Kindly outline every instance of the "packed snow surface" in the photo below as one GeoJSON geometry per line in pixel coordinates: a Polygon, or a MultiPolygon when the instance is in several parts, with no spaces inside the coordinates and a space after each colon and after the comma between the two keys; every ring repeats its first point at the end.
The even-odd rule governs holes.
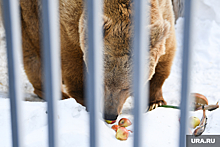
{"type": "MultiPolygon", "coordinates": [[[[192,75],[190,79],[191,85],[191,92],[201,93],[207,97],[209,101],[209,104],[215,104],[220,98],[220,27],[220,1],[214,0],[194,0],[192,20],[191,38],[192,58],[191,71],[192,75]]],[[[58,112],[56,117],[58,124],[58,141],[61,147],[70,147],[74,146],[79,147],[89,147],[89,114],[84,107],[79,104],[73,99],[58,101],[58,112]]],[[[180,125],[179,123],[180,111],[176,109],[162,108],[158,108],[150,112],[146,113],[142,116],[144,125],[142,126],[144,131],[144,146],[155,147],[177,147],[179,138],[178,134],[180,125]]],[[[24,101],[21,103],[22,109],[22,118],[21,122],[22,126],[22,136],[24,147],[47,147],[47,117],[46,102],[28,102],[24,101]]],[[[5,46],[4,31],[1,26],[0,59],[0,98],[0,125],[0,147],[8,147],[12,146],[11,139],[11,127],[9,99],[5,96],[1,95],[1,92],[6,92],[8,89],[8,81],[6,55],[5,46]]],[[[180,105],[181,67],[183,31],[183,18],[179,18],[176,24],[177,50],[171,73],[169,77],[166,81],[163,87],[164,98],[169,105],[180,105]]],[[[133,138],[133,134],[131,133],[127,141],[120,141],[115,138],[115,132],[110,127],[112,126],[107,124],[99,117],[98,124],[97,124],[100,131],[100,135],[99,139],[101,147],[111,147],[132,146],[133,138]]],[[[206,129],[203,134],[207,134],[211,135],[216,134],[220,135],[220,109],[218,109],[207,113],[208,120],[206,129]]],[[[132,106],[132,98],[129,98],[125,104],[122,113],[119,118],[125,117],[129,119],[133,122],[133,117],[131,112],[132,106]]],[[[33,87],[28,81],[24,71],[22,71],[22,79],[24,92],[29,93],[33,92],[33,87]]],[[[197,111],[189,113],[193,116],[202,117],[202,111],[197,111]]],[[[133,125],[129,129],[133,130],[133,125]]]]}

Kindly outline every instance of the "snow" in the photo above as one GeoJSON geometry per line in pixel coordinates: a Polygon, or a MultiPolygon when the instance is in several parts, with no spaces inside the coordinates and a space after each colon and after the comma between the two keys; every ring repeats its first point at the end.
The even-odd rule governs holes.
{"type": "MultiPolygon", "coordinates": [[[[191,79],[190,77],[191,87],[191,92],[201,93],[207,97],[210,104],[214,104],[219,100],[220,90],[220,38],[220,1],[212,0],[194,0],[192,20],[192,33],[191,38],[192,56],[191,79]]],[[[85,147],[89,147],[89,114],[84,107],[79,104],[73,99],[58,101],[57,113],[58,131],[58,141],[61,147],[71,147],[69,146],[85,147]]],[[[144,139],[144,146],[155,147],[161,146],[168,147],[174,147],[178,145],[179,121],[180,110],[164,108],[158,108],[150,112],[143,114],[143,118],[144,124],[143,129],[145,134],[144,139]]],[[[34,102],[22,101],[22,130],[24,147],[47,147],[47,123],[46,102],[34,102]]],[[[6,55],[5,46],[4,31],[1,26],[0,35],[1,35],[0,50],[0,98],[0,125],[0,147],[11,147],[10,111],[9,100],[3,92],[8,92],[8,81],[6,55]]],[[[180,101],[181,71],[181,66],[183,30],[183,18],[179,18],[176,25],[177,46],[177,50],[170,76],[166,81],[163,87],[164,98],[169,105],[179,105],[180,101]]],[[[106,124],[101,118],[101,114],[97,124],[100,130],[101,136],[99,137],[100,145],[101,146],[109,147],[132,146],[133,138],[133,134],[130,135],[127,141],[120,141],[115,138],[115,132],[111,129],[111,125],[106,124]]],[[[220,109],[218,109],[207,113],[208,120],[206,129],[203,134],[209,135],[220,134],[220,109]]],[[[125,117],[129,119],[133,122],[132,109],[132,98],[129,98],[125,104],[122,113],[118,119],[125,117]]],[[[23,88],[25,93],[33,93],[33,86],[29,83],[23,69],[22,74],[23,88]]],[[[189,113],[193,116],[202,117],[202,111],[197,111],[189,113]]],[[[128,128],[133,130],[133,125],[128,128]]]]}

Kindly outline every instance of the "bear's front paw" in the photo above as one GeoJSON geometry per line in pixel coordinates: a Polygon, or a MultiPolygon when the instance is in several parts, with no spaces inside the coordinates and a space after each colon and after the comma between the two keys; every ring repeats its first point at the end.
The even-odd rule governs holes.
{"type": "Polygon", "coordinates": [[[155,109],[160,106],[165,105],[166,105],[166,101],[162,100],[158,101],[157,101],[153,103],[151,103],[149,108],[148,111],[151,111],[155,109]]]}

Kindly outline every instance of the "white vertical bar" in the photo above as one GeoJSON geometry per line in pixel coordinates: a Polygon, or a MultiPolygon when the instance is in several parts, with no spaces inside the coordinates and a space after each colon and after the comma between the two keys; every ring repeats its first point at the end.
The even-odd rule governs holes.
{"type": "Polygon", "coordinates": [[[190,22],[191,4],[191,0],[185,0],[184,17],[184,28],[183,47],[183,52],[182,71],[182,77],[181,96],[181,106],[180,104],[181,112],[180,128],[179,143],[179,147],[185,147],[186,145],[186,135],[188,128],[188,118],[189,104],[190,98],[189,100],[190,94],[189,95],[190,85],[190,81],[189,83],[190,75],[190,67],[191,59],[190,40],[191,39],[190,32],[190,22]]]}
{"type": "Polygon", "coordinates": [[[22,55],[21,50],[21,33],[20,20],[19,1],[17,0],[3,0],[3,5],[4,23],[6,35],[7,49],[8,70],[9,76],[9,94],[10,100],[11,116],[12,138],[13,143],[13,147],[20,147],[22,146],[21,133],[21,124],[20,119],[21,121],[20,108],[20,104],[19,104],[22,99],[21,82],[20,78],[21,56],[22,55]]]}
{"type": "Polygon", "coordinates": [[[59,99],[61,99],[61,90],[60,86],[61,80],[60,75],[61,77],[60,58],[60,53],[59,22],[59,1],[57,0],[42,0],[42,5],[43,29],[42,34],[43,32],[43,53],[44,69],[45,89],[45,96],[47,101],[48,117],[48,127],[49,143],[49,147],[57,147],[57,130],[56,113],[57,115],[56,108],[56,104],[59,99]]]}
{"type": "Polygon", "coordinates": [[[149,92],[148,87],[149,89],[148,82],[146,86],[146,84],[148,75],[147,68],[148,63],[146,59],[148,59],[149,43],[149,33],[147,29],[147,26],[149,21],[147,16],[149,16],[147,0],[134,0],[134,40],[133,44],[134,62],[134,67],[133,69],[134,73],[133,77],[134,103],[134,142],[133,146],[136,147],[143,147],[143,143],[142,143],[144,139],[143,136],[143,130],[141,129],[143,125],[142,116],[144,112],[146,109],[148,100],[149,92]]]}
{"type": "Polygon", "coordinates": [[[98,137],[99,133],[98,126],[98,111],[100,107],[99,106],[100,101],[103,96],[100,88],[102,88],[102,84],[103,70],[102,71],[103,65],[103,57],[102,52],[103,54],[102,47],[103,47],[102,42],[102,16],[102,1],[100,0],[87,0],[87,4],[88,24],[88,73],[87,77],[88,81],[87,86],[88,84],[87,91],[87,98],[88,106],[90,114],[90,147],[97,147],[99,146],[98,137]]]}

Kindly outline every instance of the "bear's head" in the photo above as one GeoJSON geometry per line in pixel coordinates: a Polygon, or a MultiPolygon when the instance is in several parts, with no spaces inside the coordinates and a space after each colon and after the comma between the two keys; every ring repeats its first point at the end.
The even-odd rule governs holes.
{"type": "MultiPolygon", "coordinates": [[[[107,120],[115,120],[120,113],[122,109],[123,105],[128,97],[132,94],[132,88],[131,90],[132,82],[132,46],[132,42],[133,32],[132,23],[130,19],[121,19],[115,20],[107,16],[103,16],[103,22],[104,54],[103,52],[104,58],[104,118],[107,120]]],[[[155,71],[156,66],[160,57],[165,53],[165,43],[167,38],[169,34],[170,27],[170,23],[165,20],[159,21],[145,27],[150,28],[151,32],[150,41],[150,50],[149,65],[146,65],[146,68],[149,72],[149,76],[146,81],[151,79],[155,71]]],[[[80,45],[84,55],[84,61],[87,66],[87,48],[88,50],[87,41],[87,19],[85,13],[83,13],[80,18],[79,25],[80,45]]]]}

